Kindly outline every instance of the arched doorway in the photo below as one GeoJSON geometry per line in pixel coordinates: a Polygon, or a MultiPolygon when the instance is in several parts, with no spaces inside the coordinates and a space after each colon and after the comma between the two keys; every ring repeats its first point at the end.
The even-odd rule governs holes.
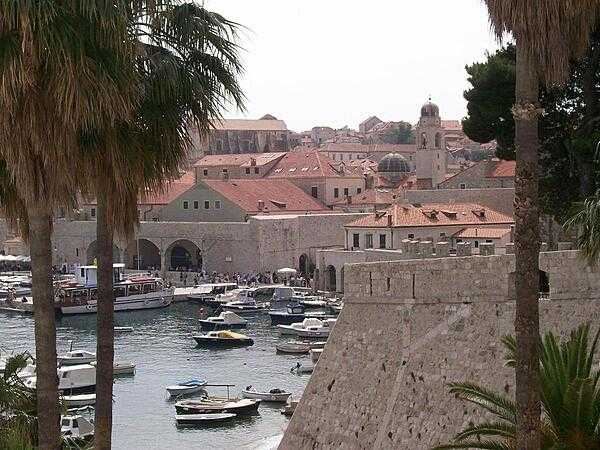
{"type": "Polygon", "coordinates": [[[331,292],[336,292],[337,290],[336,281],[336,270],[334,266],[330,264],[327,268],[327,274],[326,278],[327,284],[327,290],[331,292]]]}
{"type": "MultiPolygon", "coordinates": [[[[86,264],[90,265],[94,264],[97,259],[97,242],[93,241],[88,247],[86,251],[86,264]]],[[[113,243],[113,263],[117,263],[121,262],[121,250],[113,243]]]]}
{"type": "Polygon", "coordinates": [[[161,263],[160,250],[153,242],[146,239],[137,239],[136,244],[137,248],[136,253],[133,257],[133,266],[132,268],[140,270],[161,270],[161,263]]]}
{"type": "Polygon", "coordinates": [[[540,298],[548,298],[550,294],[550,287],[549,278],[547,272],[540,270],[539,271],[539,284],[540,298]]]}
{"type": "Polygon", "coordinates": [[[167,250],[167,264],[169,265],[168,269],[172,271],[179,270],[195,271],[199,272],[202,270],[203,262],[203,257],[200,248],[193,242],[185,239],[181,239],[171,244],[167,250]]]}
{"type": "Polygon", "coordinates": [[[306,254],[302,254],[299,258],[299,265],[300,273],[304,276],[308,275],[309,273],[309,260],[307,255],[306,254]]]}

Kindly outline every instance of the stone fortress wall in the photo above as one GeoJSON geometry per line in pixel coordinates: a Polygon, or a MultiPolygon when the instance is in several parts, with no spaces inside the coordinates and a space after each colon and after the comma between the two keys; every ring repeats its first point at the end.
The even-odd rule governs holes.
{"type": "MultiPolygon", "coordinates": [[[[499,340],[502,336],[514,333],[514,254],[503,255],[459,257],[351,264],[345,267],[345,306],[284,436],[280,449],[427,449],[437,444],[448,442],[466,423],[482,418],[478,410],[448,394],[447,382],[472,380],[514,396],[514,372],[503,366],[504,350],[499,340]]],[[[549,299],[540,300],[541,328],[565,334],[580,324],[589,321],[597,325],[600,315],[600,269],[587,267],[579,258],[576,250],[540,253],[540,269],[547,273],[550,285],[549,299]]]]}

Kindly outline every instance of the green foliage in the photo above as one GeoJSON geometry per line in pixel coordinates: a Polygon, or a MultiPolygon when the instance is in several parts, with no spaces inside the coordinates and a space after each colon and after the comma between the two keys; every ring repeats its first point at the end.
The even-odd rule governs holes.
{"type": "Polygon", "coordinates": [[[583,256],[591,266],[596,266],[600,257],[600,192],[596,196],[583,200],[585,201],[575,203],[571,209],[570,214],[565,223],[565,228],[577,235],[576,244],[583,256]]]}
{"type": "MultiPolygon", "coordinates": [[[[572,332],[566,341],[560,342],[552,332],[548,332],[540,341],[540,386],[543,409],[542,430],[542,450],[583,450],[600,448],[600,373],[594,363],[600,332],[595,333],[590,342],[590,325],[583,325],[572,332]]],[[[466,382],[450,384],[450,392],[459,398],[472,403],[489,414],[494,420],[478,424],[469,425],[455,436],[453,443],[436,447],[436,449],[493,449],[516,450],[516,404],[504,395],[475,384],[466,382]]],[[[505,337],[501,340],[506,349],[505,363],[508,367],[515,368],[516,340],[512,337],[505,337]]]]}

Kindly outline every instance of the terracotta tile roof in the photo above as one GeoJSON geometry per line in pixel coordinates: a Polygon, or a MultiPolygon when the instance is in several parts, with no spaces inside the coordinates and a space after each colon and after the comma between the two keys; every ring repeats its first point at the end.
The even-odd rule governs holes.
{"type": "Polygon", "coordinates": [[[510,233],[510,228],[484,228],[470,227],[461,230],[453,235],[453,237],[462,238],[480,238],[495,239],[499,239],[505,236],[510,233]]]}
{"type": "Polygon", "coordinates": [[[143,205],[166,205],[170,203],[181,195],[195,185],[195,177],[194,172],[191,170],[183,174],[182,177],[167,184],[161,192],[148,195],[141,195],[138,201],[138,204],[143,205]]]}
{"type": "Polygon", "coordinates": [[[328,156],[316,149],[308,149],[286,153],[267,174],[267,178],[320,178],[324,177],[331,178],[336,178],[349,177],[353,178],[362,177],[362,172],[359,167],[346,167],[342,164],[331,160],[328,156]]]}
{"type": "Polygon", "coordinates": [[[280,120],[259,120],[237,119],[224,119],[224,120],[215,122],[213,127],[217,130],[238,131],[287,131],[287,127],[284,121],[280,120]]]}
{"type": "Polygon", "coordinates": [[[486,173],[486,177],[490,178],[505,177],[515,177],[516,161],[495,160],[491,160],[487,168],[486,173]]]}
{"type": "Polygon", "coordinates": [[[418,206],[409,204],[401,205],[394,205],[387,209],[385,213],[377,213],[365,216],[345,226],[350,227],[388,227],[387,215],[392,214],[392,227],[426,227],[431,226],[468,225],[501,224],[512,225],[514,221],[512,217],[479,205],[471,203],[456,203],[448,204],[430,203],[418,206]]]}
{"type": "Polygon", "coordinates": [[[377,153],[415,153],[417,150],[416,144],[371,144],[349,143],[328,143],[319,149],[323,152],[344,152],[377,153]]]}
{"type": "Polygon", "coordinates": [[[461,121],[457,120],[443,120],[441,121],[442,127],[443,129],[448,131],[452,130],[453,131],[462,131],[462,126],[461,121]]]}
{"type": "Polygon", "coordinates": [[[245,179],[227,181],[215,180],[203,180],[202,182],[221,195],[238,206],[245,211],[252,214],[265,213],[272,213],[276,214],[306,212],[320,212],[331,211],[316,199],[307,194],[288,180],[260,179],[249,180],[245,179]],[[261,210],[260,204],[265,205],[261,210]]]}
{"type": "Polygon", "coordinates": [[[399,193],[392,189],[380,189],[376,188],[374,189],[368,189],[360,194],[352,195],[350,204],[345,198],[335,203],[334,206],[338,205],[391,205],[399,193]]]}
{"type": "Polygon", "coordinates": [[[197,161],[194,165],[196,167],[233,166],[250,166],[253,158],[256,162],[256,166],[262,166],[284,156],[285,152],[275,152],[271,153],[260,153],[238,154],[212,155],[206,155],[197,161]]]}

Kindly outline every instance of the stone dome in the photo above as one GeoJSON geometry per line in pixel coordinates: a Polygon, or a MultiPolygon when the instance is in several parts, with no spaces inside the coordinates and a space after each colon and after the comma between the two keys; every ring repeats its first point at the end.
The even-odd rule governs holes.
{"type": "Polygon", "coordinates": [[[429,101],[421,107],[421,117],[439,117],[439,107],[435,104],[430,101],[429,101]]]}
{"type": "Polygon", "coordinates": [[[405,158],[401,155],[397,153],[389,153],[380,160],[378,164],[378,173],[409,173],[410,169],[409,165],[405,158]]]}

